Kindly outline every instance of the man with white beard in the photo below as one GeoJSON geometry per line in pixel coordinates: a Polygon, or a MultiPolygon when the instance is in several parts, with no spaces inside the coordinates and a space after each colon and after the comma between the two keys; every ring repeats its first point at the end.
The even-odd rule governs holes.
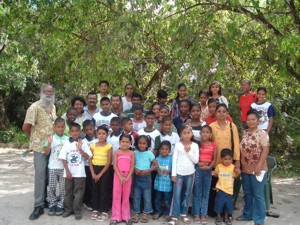
{"type": "Polygon", "coordinates": [[[44,153],[44,144],[47,136],[53,134],[53,123],[56,118],[56,109],[54,103],[55,100],[54,89],[51,85],[48,84],[41,87],[41,93],[40,100],[34,103],[28,108],[22,130],[30,137],[30,149],[34,151],[34,165],[35,173],[34,196],[35,200],[34,205],[34,210],[29,217],[30,220],[34,220],[39,218],[44,212],[45,187],[46,185],[47,157],[44,153]]]}

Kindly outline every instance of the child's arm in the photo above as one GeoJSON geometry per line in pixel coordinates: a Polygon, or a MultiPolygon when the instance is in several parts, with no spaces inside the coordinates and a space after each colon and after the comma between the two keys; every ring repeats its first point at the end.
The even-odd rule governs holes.
{"type": "Polygon", "coordinates": [[[82,148],[83,143],[81,139],[80,139],[76,145],[76,147],[79,151],[82,156],[87,160],[89,159],[89,156],[82,148]]]}
{"type": "Polygon", "coordinates": [[[68,167],[68,165],[67,161],[63,159],[63,162],[64,168],[66,172],[66,177],[68,180],[72,180],[72,175],[68,167]]]}
{"type": "Polygon", "coordinates": [[[212,171],[211,175],[217,177],[218,177],[219,173],[219,169],[218,165],[217,165],[214,171],[212,171]]]}
{"type": "Polygon", "coordinates": [[[123,178],[119,171],[118,166],[117,156],[118,150],[116,151],[115,152],[113,156],[113,167],[115,172],[121,181],[122,183],[123,179],[123,178]]]}
{"type": "Polygon", "coordinates": [[[158,169],[159,166],[157,160],[154,158],[152,161],[152,165],[149,169],[140,171],[139,175],[142,176],[144,176],[158,169]]]}
{"type": "Polygon", "coordinates": [[[198,163],[199,159],[199,148],[197,144],[195,145],[196,144],[192,145],[192,143],[190,146],[190,150],[188,152],[188,156],[193,163],[196,164],[198,163]],[[191,148],[192,147],[193,145],[193,148],[191,148]],[[195,146],[197,147],[194,147],[195,146]]]}
{"type": "Polygon", "coordinates": [[[176,181],[177,173],[177,168],[178,152],[178,144],[176,144],[175,147],[172,160],[172,180],[175,184],[176,181]]]}
{"type": "Polygon", "coordinates": [[[96,183],[98,180],[95,173],[92,162],[92,160],[89,161],[89,166],[93,180],[95,180],[96,183]]]}
{"type": "Polygon", "coordinates": [[[133,151],[132,153],[131,166],[128,176],[126,178],[125,182],[126,182],[131,178],[134,171],[135,159],[135,155],[133,151]]]}
{"type": "Polygon", "coordinates": [[[44,151],[45,155],[49,155],[51,150],[51,144],[53,140],[53,136],[52,135],[48,135],[47,137],[47,141],[45,143],[44,147],[44,151]]]}
{"type": "Polygon", "coordinates": [[[99,180],[104,173],[107,172],[111,164],[111,158],[112,152],[111,154],[112,149],[111,147],[108,151],[107,159],[107,163],[106,164],[100,173],[97,175],[98,179],[99,180]]]}
{"type": "Polygon", "coordinates": [[[266,131],[269,135],[269,133],[271,130],[273,123],[274,120],[273,117],[269,117],[269,121],[268,126],[266,131]]]}
{"type": "Polygon", "coordinates": [[[269,121],[268,126],[266,131],[269,135],[269,133],[271,130],[273,124],[275,113],[275,109],[273,105],[271,104],[268,109],[267,116],[268,114],[269,121]]]}

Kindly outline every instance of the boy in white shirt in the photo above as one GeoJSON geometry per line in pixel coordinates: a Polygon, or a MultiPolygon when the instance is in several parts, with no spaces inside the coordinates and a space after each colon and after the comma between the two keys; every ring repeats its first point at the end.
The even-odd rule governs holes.
{"type": "Polygon", "coordinates": [[[100,101],[101,106],[102,110],[102,111],[93,115],[93,120],[96,129],[100,126],[104,125],[108,128],[110,128],[110,122],[113,117],[117,117],[117,115],[111,112],[110,105],[111,107],[110,99],[107,97],[103,97],[100,101]]]}

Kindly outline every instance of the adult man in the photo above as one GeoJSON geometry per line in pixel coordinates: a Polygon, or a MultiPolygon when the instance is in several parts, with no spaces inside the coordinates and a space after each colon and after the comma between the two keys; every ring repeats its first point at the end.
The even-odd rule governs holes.
{"type": "Polygon", "coordinates": [[[94,92],[89,92],[87,96],[87,105],[88,106],[84,107],[84,111],[83,115],[91,120],[92,120],[94,114],[95,114],[101,111],[97,106],[98,98],[97,99],[97,94],[94,92]]]}
{"type": "Polygon", "coordinates": [[[55,98],[54,93],[54,89],[51,85],[47,84],[47,85],[42,86],[40,100],[34,103],[28,108],[22,130],[30,137],[30,147],[34,152],[35,183],[34,186],[34,210],[29,217],[30,220],[34,220],[40,218],[38,217],[44,213],[44,204],[45,194],[47,163],[47,157],[44,153],[44,149],[43,147],[48,135],[51,135],[53,131],[53,122],[56,118],[56,109],[54,104],[55,98]]]}

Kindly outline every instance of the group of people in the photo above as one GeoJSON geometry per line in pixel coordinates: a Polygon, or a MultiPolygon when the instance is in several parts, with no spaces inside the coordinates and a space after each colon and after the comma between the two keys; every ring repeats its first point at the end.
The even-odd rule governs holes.
{"type": "Polygon", "coordinates": [[[30,106],[27,112],[23,127],[23,131],[30,136],[30,146],[34,153],[35,182],[34,187],[34,210],[28,219],[34,220],[44,213],[44,200],[47,201],[49,209],[48,214],[66,217],[74,214],[76,219],[82,219],[82,206],[91,211],[91,220],[104,221],[108,219],[111,210],[110,225],[123,221],[127,224],[141,222],[146,224],[151,216],[154,221],[164,216],[169,225],[176,225],[181,219],[186,225],[191,223],[188,213],[191,207],[194,223],[206,225],[209,215],[217,214],[215,224],[220,225],[224,221],[228,225],[232,224],[234,185],[235,178],[242,177],[245,206],[242,215],[235,219],[243,221],[253,220],[256,225],[264,224],[266,212],[263,188],[266,181],[267,166],[266,161],[269,150],[269,135],[275,114],[274,107],[266,99],[267,89],[260,86],[254,94],[250,80],[245,79],[240,83],[244,94],[240,97],[239,108],[243,134],[240,143],[238,130],[228,113],[229,102],[222,94],[220,83],[214,81],[209,87],[208,91],[200,91],[196,102],[187,96],[187,87],[183,83],[178,85],[177,96],[169,107],[168,104],[168,93],[162,89],[157,92],[157,101],[148,109],[144,109],[142,96],[134,91],[134,86],[130,84],[125,85],[125,97],[109,93],[109,84],[106,80],[99,83],[101,93],[89,92],[85,98],[77,96],[72,99],[71,106],[63,116],[57,118],[54,103],[54,88],[50,85],[44,85],[41,89],[41,99],[30,106]],[[55,192],[59,186],[59,193],[55,192]]]}

